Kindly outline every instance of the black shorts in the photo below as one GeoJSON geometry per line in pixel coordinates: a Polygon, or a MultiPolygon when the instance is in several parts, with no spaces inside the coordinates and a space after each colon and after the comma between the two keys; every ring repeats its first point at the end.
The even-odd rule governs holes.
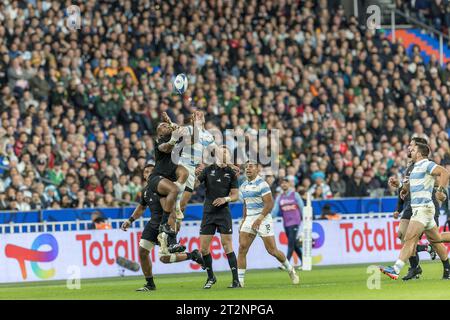
{"type": "Polygon", "coordinates": [[[401,216],[401,219],[410,220],[412,216],[412,209],[410,210],[404,210],[401,216]]]}
{"type": "Polygon", "coordinates": [[[219,211],[213,212],[204,212],[200,230],[200,235],[213,235],[216,233],[216,229],[220,234],[232,234],[232,222],[231,213],[228,207],[219,211]]]}
{"type": "Polygon", "coordinates": [[[159,225],[148,223],[145,226],[145,227],[141,236],[141,239],[143,239],[154,243],[155,245],[159,245],[158,239],[157,239],[159,232],[159,225]]]}
{"type": "Polygon", "coordinates": [[[158,193],[157,188],[159,183],[164,177],[160,175],[159,175],[154,174],[150,175],[148,184],[149,188],[152,192],[158,193]]]}

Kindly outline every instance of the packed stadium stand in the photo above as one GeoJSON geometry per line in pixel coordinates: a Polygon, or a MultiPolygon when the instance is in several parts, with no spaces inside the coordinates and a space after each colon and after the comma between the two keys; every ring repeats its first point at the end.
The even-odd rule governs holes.
{"type": "MultiPolygon", "coordinates": [[[[347,18],[338,1],[122,1],[87,1],[81,4],[82,28],[74,33],[65,26],[65,2],[4,0],[0,4],[0,175],[0,210],[25,210],[45,208],[71,208],[116,207],[139,200],[143,166],[154,158],[155,129],[165,111],[173,121],[182,124],[188,120],[194,105],[207,113],[207,129],[277,129],[281,131],[280,171],[266,178],[275,191],[281,178],[288,176],[303,196],[309,191],[315,199],[395,195],[396,191],[387,185],[388,176],[400,174],[407,165],[406,147],[412,134],[429,139],[433,160],[449,168],[450,61],[440,66],[434,54],[426,58],[419,49],[409,50],[397,42],[392,42],[388,32],[381,30],[375,32],[362,29],[354,17],[347,18]],[[175,75],[182,72],[188,76],[189,86],[185,100],[173,92],[172,82],[175,75]]],[[[429,13],[419,17],[441,29],[447,27],[448,0],[439,22],[429,13]]],[[[201,188],[192,201],[203,201],[201,188]]]]}

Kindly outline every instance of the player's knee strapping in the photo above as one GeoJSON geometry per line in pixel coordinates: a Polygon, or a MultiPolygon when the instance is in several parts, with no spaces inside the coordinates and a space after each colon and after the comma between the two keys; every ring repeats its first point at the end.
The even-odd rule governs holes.
{"type": "Polygon", "coordinates": [[[177,258],[177,255],[174,253],[169,254],[165,253],[164,253],[160,251],[158,254],[158,255],[160,259],[163,258],[168,259],[168,263],[172,263],[176,262],[177,258]]]}
{"type": "Polygon", "coordinates": [[[153,248],[156,245],[152,242],[144,239],[141,239],[139,243],[139,246],[149,251],[150,252],[153,248]]]}

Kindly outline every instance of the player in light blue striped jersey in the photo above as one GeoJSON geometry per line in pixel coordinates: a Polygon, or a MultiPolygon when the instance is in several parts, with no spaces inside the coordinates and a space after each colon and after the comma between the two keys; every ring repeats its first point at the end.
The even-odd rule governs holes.
{"type": "MultiPolygon", "coordinates": [[[[186,206],[192,195],[195,186],[196,176],[195,174],[196,170],[201,171],[204,167],[203,163],[204,153],[207,152],[211,152],[217,148],[213,135],[205,129],[205,117],[203,111],[197,110],[192,115],[190,125],[184,127],[184,132],[187,134],[183,138],[181,155],[177,164],[183,167],[188,171],[188,177],[186,183],[180,186],[180,190],[177,197],[176,208],[177,216],[183,216],[186,206]]],[[[164,122],[169,123],[171,127],[176,128],[179,126],[172,122],[167,114],[163,113],[162,117],[164,122]]]]}
{"type": "Polygon", "coordinates": [[[432,197],[433,189],[436,182],[438,186],[435,194],[438,201],[442,203],[446,198],[445,191],[448,185],[449,179],[449,173],[446,169],[427,159],[430,152],[428,145],[420,143],[416,143],[411,152],[411,157],[414,163],[414,166],[409,177],[409,181],[404,183],[403,188],[405,191],[410,193],[411,199],[412,216],[405,235],[404,243],[397,262],[391,267],[380,266],[380,270],[391,278],[397,280],[401,270],[408,259],[413,253],[416,245],[424,231],[429,241],[434,244],[434,247],[442,262],[444,267],[443,279],[450,280],[450,266],[446,247],[441,243],[442,239],[434,218],[435,212],[435,206],[432,197]]]}
{"type": "Polygon", "coordinates": [[[243,216],[240,228],[239,239],[238,270],[239,283],[244,287],[244,280],[247,263],[246,258],[248,251],[256,236],[260,236],[268,253],[276,258],[286,268],[293,283],[298,284],[299,278],[295,270],[289,262],[284,254],[278,249],[276,245],[271,213],[274,203],[271,191],[266,181],[259,175],[259,165],[255,162],[247,161],[245,171],[247,179],[239,188],[240,196],[244,203],[243,216]]]}

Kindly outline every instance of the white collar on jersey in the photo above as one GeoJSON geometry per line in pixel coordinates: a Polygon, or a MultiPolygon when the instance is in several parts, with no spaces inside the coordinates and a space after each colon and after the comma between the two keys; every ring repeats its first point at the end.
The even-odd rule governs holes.
{"type": "Polygon", "coordinates": [[[415,166],[429,159],[425,158],[421,160],[414,163],[415,166]]]}
{"type": "Polygon", "coordinates": [[[261,178],[262,179],[258,174],[255,178],[256,179],[251,180],[251,181],[247,179],[248,184],[253,184],[258,180],[261,178]]]}

